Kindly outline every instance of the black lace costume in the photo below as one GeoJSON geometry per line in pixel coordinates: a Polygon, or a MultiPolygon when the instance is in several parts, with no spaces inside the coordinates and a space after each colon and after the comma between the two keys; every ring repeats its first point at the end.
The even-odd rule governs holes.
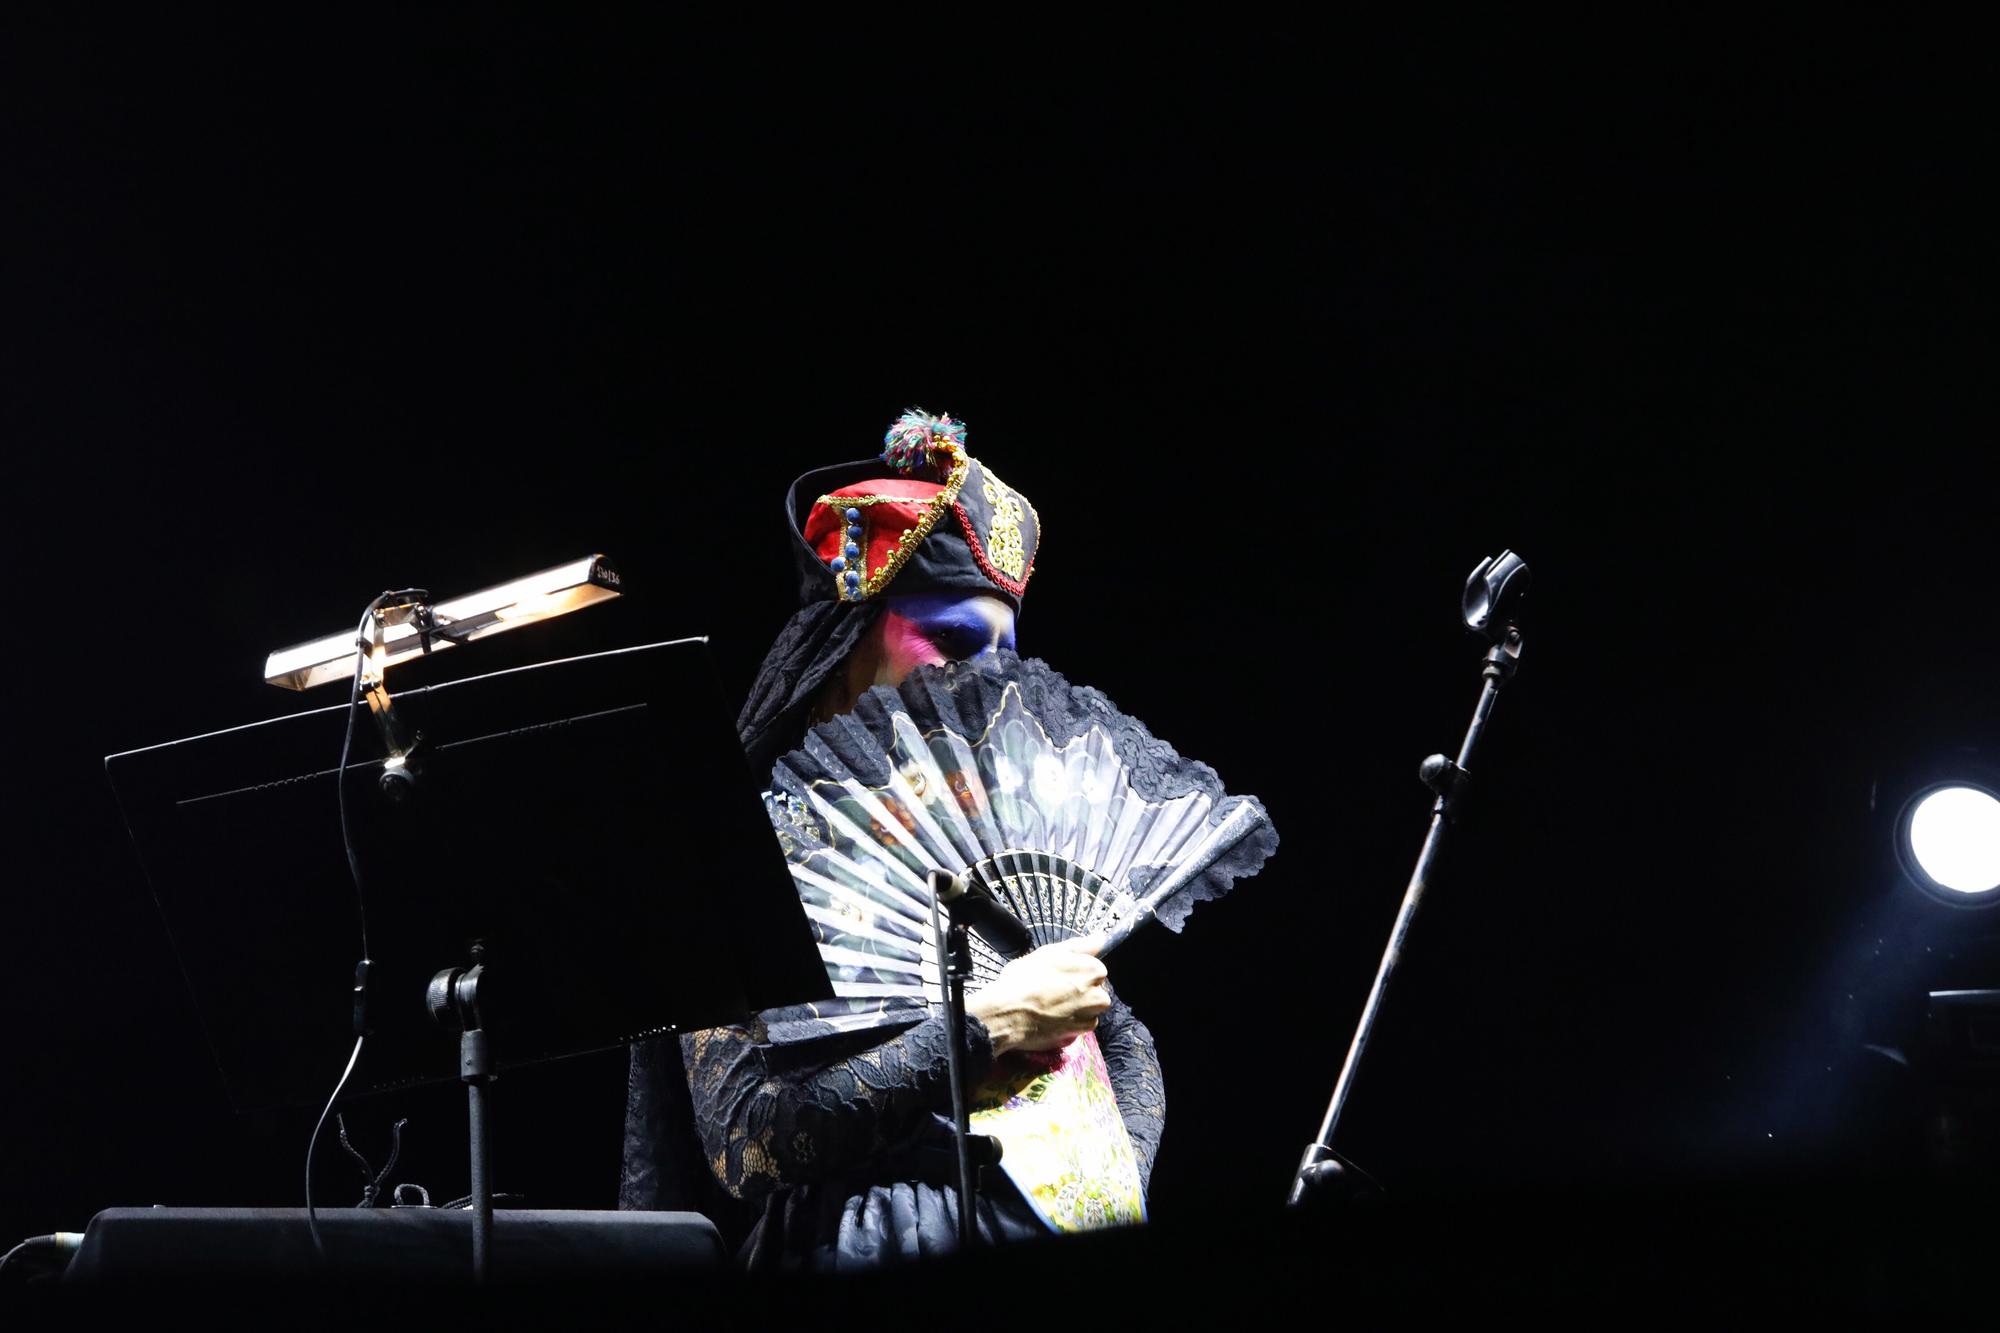
{"type": "MultiPolygon", "coordinates": [[[[620,1207],[698,1209],[713,1215],[732,1240],[742,1236],[740,1259],[750,1269],[861,1267],[955,1249],[957,1219],[944,1020],[933,1016],[884,1040],[881,1032],[777,1040],[766,1027],[724,1027],[633,1047],[620,1207]]],[[[768,656],[738,725],[755,771],[762,773],[802,736],[812,699],[873,621],[880,607],[821,602],[797,613],[768,656]]],[[[1164,1124],[1164,1087],[1151,1034],[1116,996],[1096,1031],[1143,1182],[1149,1180],[1164,1124]]],[[[988,1170],[975,1221],[983,1238],[996,1241],[1046,1234],[1046,1226],[1002,1173],[988,1170]]],[[[986,1075],[992,1060],[989,1036],[977,1018],[966,1017],[973,1082],[986,1075]]]]}
{"type": "MultiPolygon", "coordinates": [[[[720,1028],[684,1037],[682,1049],[705,1156],[728,1192],[752,1205],[758,1217],[743,1255],[747,1267],[842,1267],[949,1251],[957,1245],[945,1021],[935,1016],[884,1042],[876,1032],[857,1039],[822,1039],[796,1047],[776,1045],[752,1029],[720,1028]]],[[[1120,1002],[1099,1023],[1098,1036],[1144,1180],[1148,1178],[1164,1120],[1164,1089],[1149,1032],[1120,1002]]],[[[987,1239],[1014,1239],[1044,1233],[1044,1226],[1003,1175],[989,1171],[976,1220],[987,1239]]],[[[976,1018],[967,1018],[972,1077],[983,1076],[992,1059],[987,1034],[976,1018]]]]}

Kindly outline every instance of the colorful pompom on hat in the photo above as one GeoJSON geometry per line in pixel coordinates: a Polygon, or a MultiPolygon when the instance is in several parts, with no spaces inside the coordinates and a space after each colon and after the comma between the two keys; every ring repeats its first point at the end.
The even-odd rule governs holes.
{"type": "Polygon", "coordinates": [[[797,479],[788,493],[787,516],[794,532],[802,600],[867,601],[893,587],[899,593],[945,590],[997,594],[1017,610],[1039,546],[1039,520],[1033,506],[965,452],[965,425],[947,415],[933,416],[913,407],[889,427],[880,457],[816,470],[797,479]]]}

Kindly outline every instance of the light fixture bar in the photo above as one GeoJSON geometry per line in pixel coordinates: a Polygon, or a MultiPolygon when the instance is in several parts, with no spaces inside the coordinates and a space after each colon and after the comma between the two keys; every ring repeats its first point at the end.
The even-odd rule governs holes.
{"type": "MultiPolygon", "coordinates": [[[[620,577],[602,555],[594,555],[432,605],[437,630],[431,635],[433,649],[444,648],[571,612],[620,595],[620,577]]],[[[356,666],[357,646],[355,629],[351,629],[274,652],[267,659],[264,678],[271,684],[298,690],[336,681],[352,681],[356,666]]],[[[418,625],[406,619],[383,627],[381,668],[386,669],[425,651],[418,625]]]]}

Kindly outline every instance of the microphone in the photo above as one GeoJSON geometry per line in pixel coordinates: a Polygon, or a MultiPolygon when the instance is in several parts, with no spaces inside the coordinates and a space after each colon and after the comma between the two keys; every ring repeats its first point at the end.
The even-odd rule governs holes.
{"type": "Polygon", "coordinates": [[[960,874],[947,876],[944,871],[932,871],[931,883],[939,901],[956,921],[976,932],[999,952],[1013,957],[1031,951],[1035,946],[1027,927],[1015,916],[992,897],[985,886],[960,874]]]}

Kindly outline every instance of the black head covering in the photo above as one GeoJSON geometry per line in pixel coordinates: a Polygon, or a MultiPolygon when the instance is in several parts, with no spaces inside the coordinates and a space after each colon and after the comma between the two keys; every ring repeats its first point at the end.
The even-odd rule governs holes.
{"type": "Polygon", "coordinates": [[[883,603],[819,601],[801,607],[784,626],[762,663],[737,720],[738,733],[753,772],[760,782],[766,780],[776,759],[801,741],[812,705],[828,678],[839,668],[882,613],[883,603]]]}

